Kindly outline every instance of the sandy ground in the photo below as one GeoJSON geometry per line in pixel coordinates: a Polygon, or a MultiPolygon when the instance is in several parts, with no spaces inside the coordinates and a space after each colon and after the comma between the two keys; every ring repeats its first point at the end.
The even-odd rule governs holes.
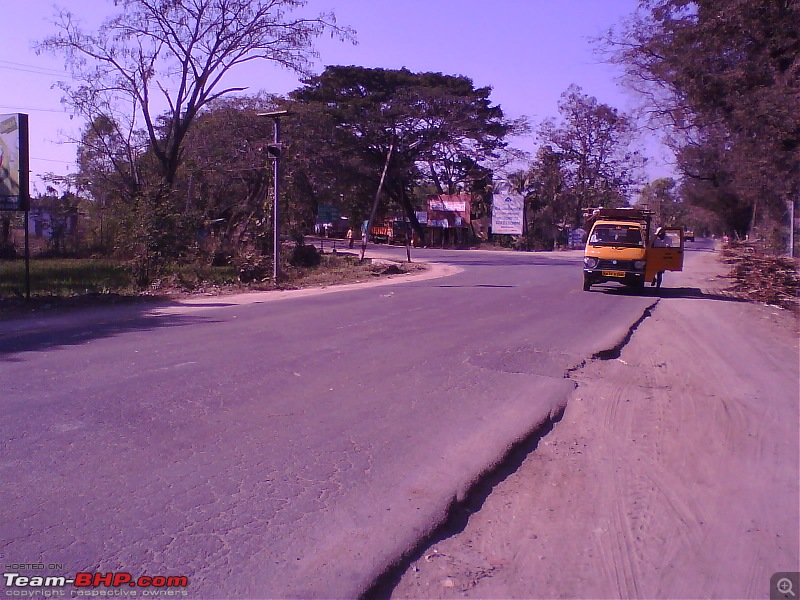
{"type": "Polygon", "coordinates": [[[726,269],[714,253],[702,253],[684,273],[665,275],[665,285],[683,292],[660,300],[616,357],[591,360],[569,375],[578,385],[561,421],[538,442],[537,448],[476,507],[463,530],[420,551],[393,591],[393,598],[768,598],[770,576],[777,571],[800,571],[800,437],[797,321],[787,312],[772,307],[728,300],[714,294],[726,269]]]}

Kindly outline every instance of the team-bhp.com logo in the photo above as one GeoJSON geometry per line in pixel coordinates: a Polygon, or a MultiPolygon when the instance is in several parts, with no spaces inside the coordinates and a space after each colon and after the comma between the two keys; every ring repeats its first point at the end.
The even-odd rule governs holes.
{"type": "Polygon", "coordinates": [[[145,575],[134,578],[129,572],[117,572],[101,573],[79,572],[73,577],[45,575],[24,575],[12,572],[4,572],[3,577],[6,588],[5,595],[11,597],[20,597],[24,598],[43,597],[75,596],[138,596],[137,590],[129,588],[141,588],[141,596],[176,597],[187,596],[188,576],[151,576],[145,575]],[[65,590],[68,586],[73,589],[65,590]]]}

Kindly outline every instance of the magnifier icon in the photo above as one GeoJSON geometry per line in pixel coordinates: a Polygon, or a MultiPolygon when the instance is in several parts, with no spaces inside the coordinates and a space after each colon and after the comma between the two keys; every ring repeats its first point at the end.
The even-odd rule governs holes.
{"type": "Polygon", "coordinates": [[[781,593],[785,595],[789,595],[796,598],[796,594],[793,591],[793,585],[792,581],[788,578],[780,578],[776,584],[777,590],[781,593]]]}

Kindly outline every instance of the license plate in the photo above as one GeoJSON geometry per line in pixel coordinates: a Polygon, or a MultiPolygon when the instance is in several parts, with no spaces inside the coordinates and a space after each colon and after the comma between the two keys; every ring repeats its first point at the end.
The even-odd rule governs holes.
{"type": "Polygon", "coordinates": [[[602,276],[607,277],[613,277],[624,278],[626,274],[624,271],[603,270],[602,272],[602,276]]]}

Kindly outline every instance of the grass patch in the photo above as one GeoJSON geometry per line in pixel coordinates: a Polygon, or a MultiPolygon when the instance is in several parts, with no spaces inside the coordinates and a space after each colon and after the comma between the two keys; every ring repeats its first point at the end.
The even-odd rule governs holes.
{"type": "Polygon", "coordinates": [[[298,287],[328,286],[370,280],[381,273],[384,268],[379,265],[373,265],[368,261],[360,262],[356,256],[327,254],[322,256],[320,265],[312,268],[300,269],[290,267],[285,274],[285,283],[290,286],[298,287]]]}
{"type": "MultiPolygon", "coordinates": [[[[30,264],[30,284],[32,297],[68,297],[87,294],[134,293],[131,274],[127,266],[117,261],[98,259],[31,259],[30,264]]],[[[0,261],[0,298],[23,298],[26,290],[25,277],[25,264],[23,260],[0,261]]]]}
{"type": "MultiPolygon", "coordinates": [[[[137,288],[132,270],[126,263],[105,259],[31,259],[31,301],[25,301],[25,266],[22,260],[0,261],[0,310],[14,312],[56,307],[75,307],[141,299],[176,299],[197,295],[219,295],[276,289],[270,277],[245,284],[240,282],[237,268],[233,266],[213,267],[202,265],[190,265],[176,266],[143,290],[137,288]]],[[[281,269],[280,289],[294,289],[327,286],[373,280],[377,278],[423,270],[424,266],[416,264],[373,264],[369,261],[360,262],[356,256],[345,254],[326,254],[321,256],[320,265],[313,267],[295,267],[285,262],[281,269]]]]}
{"type": "MultiPolygon", "coordinates": [[[[320,265],[313,267],[295,267],[285,262],[281,267],[279,289],[297,289],[313,287],[325,287],[335,285],[368,281],[381,277],[416,272],[425,268],[422,264],[394,264],[372,263],[368,260],[361,262],[356,255],[341,253],[322,255],[320,265]]],[[[246,288],[254,290],[265,290],[276,289],[270,280],[251,284],[246,288]]]]}

